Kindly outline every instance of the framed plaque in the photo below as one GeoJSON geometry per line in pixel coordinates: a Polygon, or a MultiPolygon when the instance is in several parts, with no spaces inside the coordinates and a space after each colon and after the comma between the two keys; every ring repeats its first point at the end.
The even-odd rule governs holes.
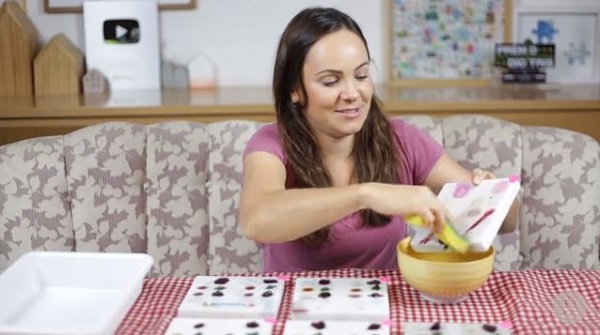
{"type": "MultiPolygon", "coordinates": [[[[81,13],[83,10],[83,0],[44,0],[44,13],[81,13]]],[[[196,8],[196,0],[159,0],[159,10],[181,10],[192,9],[196,8]]]]}

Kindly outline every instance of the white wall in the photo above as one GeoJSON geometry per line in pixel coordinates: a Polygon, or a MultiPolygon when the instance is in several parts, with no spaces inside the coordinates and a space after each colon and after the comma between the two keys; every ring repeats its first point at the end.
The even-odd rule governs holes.
{"type": "MultiPolygon", "coordinates": [[[[198,7],[194,10],[160,12],[163,58],[179,62],[186,62],[200,50],[216,62],[219,73],[219,86],[258,85],[270,85],[275,49],[279,37],[288,21],[301,9],[308,6],[333,6],[350,14],[360,25],[369,43],[372,58],[378,69],[377,82],[384,82],[387,72],[387,51],[386,47],[389,12],[389,0],[197,0],[198,7]]],[[[57,33],[65,33],[68,38],[83,51],[84,47],[83,21],[81,14],[43,14],[42,0],[27,0],[28,13],[39,32],[44,43],[57,33]]],[[[527,3],[548,3],[548,0],[514,0],[517,7],[527,3]]],[[[600,0],[577,0],[576,2],[589,2],[596,3],[600,0]]],[[[565,2],[574,0],[550,0],[554,2],[565,2]]]]}
{"type": "MultiPolygon", "coordinates": [[[[217,63],[219,86],[256,85],[270,85],[275,51],[279,37],[288,21],[300,10],[308,6],[332,6],[348,13],[359,23],[369,43],[372,58],[379,69],[380,75],[378,81],[383,81],[386,71],[384,42],[387,38],[385,32],[387,13],[387,0],[320,0],[197,0],[198,7],[194,10],[178,11],[161,11],[162,58],[183,63],[188,61],[192,56],[201,51],[217,63]]],[[[42,0],[28,0],[27,11],[29,16],[38,30],[44,43],[56,34],[63,33],[84,52],[85,47],[82,14],[47,14],[43,12],[42,0]]]]}

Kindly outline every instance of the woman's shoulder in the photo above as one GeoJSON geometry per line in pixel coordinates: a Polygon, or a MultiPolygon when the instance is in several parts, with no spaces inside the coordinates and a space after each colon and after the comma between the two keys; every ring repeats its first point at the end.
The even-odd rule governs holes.
{"type": "Polygon", "coordinates": [[[280,143],[279,131],[276,123],[266,123],[259,128],[252,136],[249,142],[275,142],[280,143]]]}
{"type": "Polygon", "coordinates": [[[283,150],[279,133],[278,127],[276,123],[268,123],[261,126],[252,136],[247,143],[246,148],[244,155],[257,151],[262,151],[271,153],[277,156],[283,160],[285,156],[283,153],[283,150]]]}
{"type": "Polygon", "coordinates": [[[428,132],[400,118],[394,118],[390,120],[392,130],[406,154],[416,156],[415,159],[420,158],[421,155],[428,155],[439,156],[444,150],[440,142],[436,141],[428,132]]]}
{"type": "Polygon", "coordinates": [[[414,135],[423,133],[420,129],[399,117],[391,118],[389,120],[392,130],[398,137],[403,138],[409,138],[414,135]]]}
{"type": "Polygon", "coordinates": [[[260,127],[255,134],[261,134],[266,135],[272,137],[279,137],[279,131],[276,123],[274,122],[269,122],[271,123],[266,123],[261,126],[260,127]]]}

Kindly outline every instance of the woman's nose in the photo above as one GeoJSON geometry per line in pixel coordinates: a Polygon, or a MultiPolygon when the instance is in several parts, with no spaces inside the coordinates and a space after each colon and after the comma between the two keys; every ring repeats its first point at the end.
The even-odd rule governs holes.
{"type": "Polygon", "coordinates": [[[342,99],[352,101],[358,99],[359,95],[359,92],[357,86],[356,88],[356,84],[351,81],[347,81],[343,87],[342,95],[342,99]]]}

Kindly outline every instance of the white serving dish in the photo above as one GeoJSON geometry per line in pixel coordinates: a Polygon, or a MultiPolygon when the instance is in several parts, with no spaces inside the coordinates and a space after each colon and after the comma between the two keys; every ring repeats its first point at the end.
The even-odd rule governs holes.
{"type": "Polygon", "coordinates": [[[145,254],[124,253],[54,252],[37,251],[26,253],[0,275],[0,334],[23,335],[100,335],[111,334],[115,331],[142,289],[143,280],[153,263],[152,257],[145,254]]]}

